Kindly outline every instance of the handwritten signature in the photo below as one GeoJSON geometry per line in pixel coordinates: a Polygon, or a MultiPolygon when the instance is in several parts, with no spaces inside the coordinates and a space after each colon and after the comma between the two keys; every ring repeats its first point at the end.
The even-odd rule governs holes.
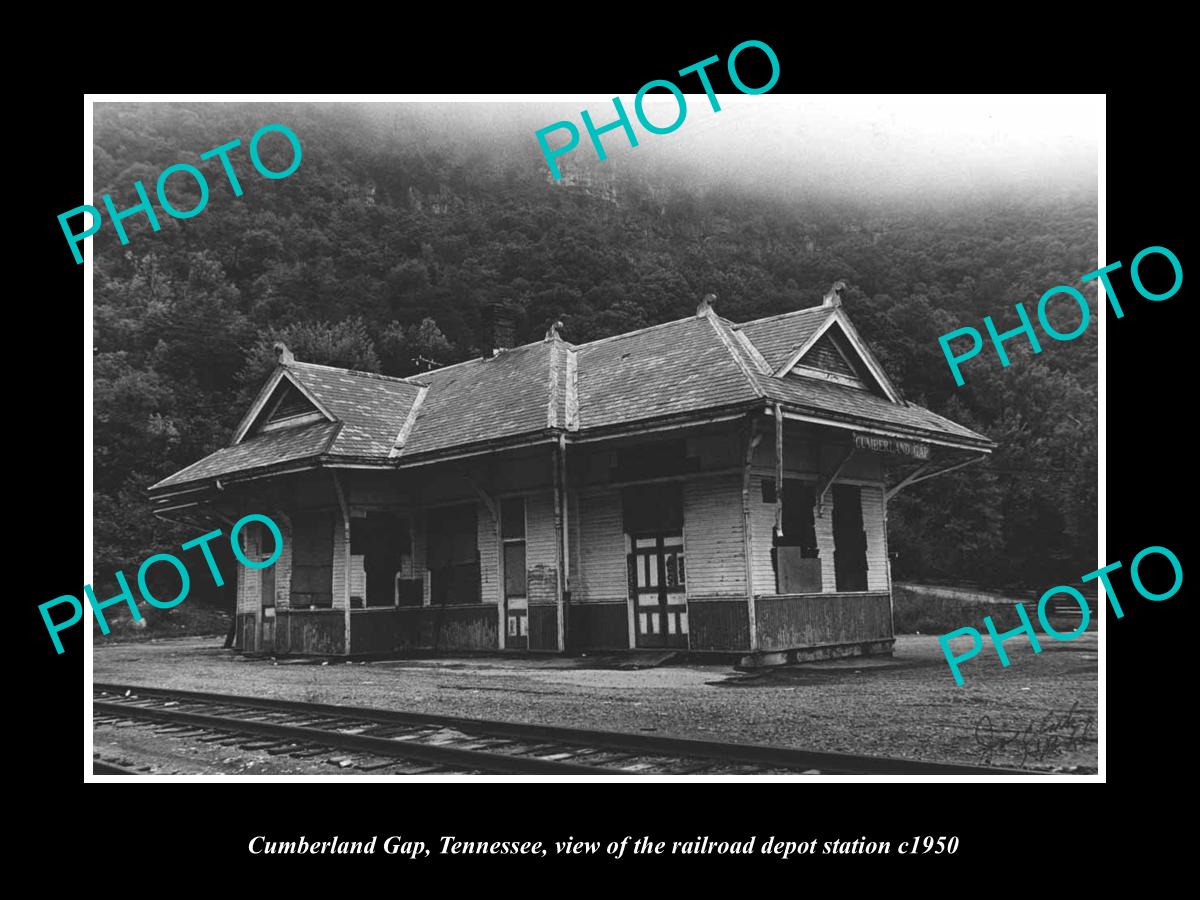
{"type": "Polygon", "coordinates": [[[1064,715],[1049,711],[1039,719],[1030,721],[1026,726],[1013,729],[997,728],[988,715],[984,715],[975,723],[975,739],[982,749],[981,756],[983,763],[988,764],[1003,751],[1021,753],[1020,766],[1029,761],[1041,761],[1048,757],[1075,750],[1086,742],[1095,725],[1094,714],[1084,719],[1082,714],[1076,715],[1079,705],[1077,700],[1064,715]]]}

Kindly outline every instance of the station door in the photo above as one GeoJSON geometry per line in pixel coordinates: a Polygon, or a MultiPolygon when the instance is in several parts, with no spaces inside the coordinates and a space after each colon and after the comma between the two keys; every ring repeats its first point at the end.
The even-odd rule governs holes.
{"type": "Polygon", "coordinates": [[[632,536],[632,551],[628,557],[630,597],[634,613],[636,646],[640,648],[688,647],[688,631],[683,537],[681,533],[643,534],[632,536]]]}

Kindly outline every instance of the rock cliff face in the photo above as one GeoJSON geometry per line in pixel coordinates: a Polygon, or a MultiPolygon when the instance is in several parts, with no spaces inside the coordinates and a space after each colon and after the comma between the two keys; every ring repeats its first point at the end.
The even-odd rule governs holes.
{"type": "Polygon", "coordinates": [[[556,181],[548,169],[545,174],[546,181],[557,188],[576,191],[599,201],[616,204],[620,197],[617,185],[619,174],[615,166],[604,172],[581,164],[560,163],[561,178],[556,181]]]}
{"type": "Polygon", "coordinates": [[[416,212],[428,212],[434,215],[443,215],[463,202],[449,186],[442,184],[436,191],[425,192],[415,186],[410,186],[406,193],[406,205],[409,210],[416,212]]]}

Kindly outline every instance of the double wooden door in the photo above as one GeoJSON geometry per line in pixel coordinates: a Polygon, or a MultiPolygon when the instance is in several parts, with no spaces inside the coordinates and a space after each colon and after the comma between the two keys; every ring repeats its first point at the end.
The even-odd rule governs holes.
{"type": "Polygon", "coordinates": [[[630,600],[633,606],[636,646],[640,648],[688,647],[686,579],[682,533],[644,533],[631,537],[632,549],[628,556],[630,600]]]}

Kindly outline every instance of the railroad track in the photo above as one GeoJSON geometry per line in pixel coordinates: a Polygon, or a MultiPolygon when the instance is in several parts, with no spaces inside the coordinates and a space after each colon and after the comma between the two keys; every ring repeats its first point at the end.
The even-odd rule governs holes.
{"type": "Polygon", "coordinates": [[[299,758],[326,756],[333,750],[351,755],[340,757],[358,770],[388,774],[702,775],[799,774],[1031,774],[1025,770],[810,751],[749,744],[741,744],[350,707],[137,686],[99,683],[93,685],[93,725],[144,724],[177,736],[299,758]]]}

